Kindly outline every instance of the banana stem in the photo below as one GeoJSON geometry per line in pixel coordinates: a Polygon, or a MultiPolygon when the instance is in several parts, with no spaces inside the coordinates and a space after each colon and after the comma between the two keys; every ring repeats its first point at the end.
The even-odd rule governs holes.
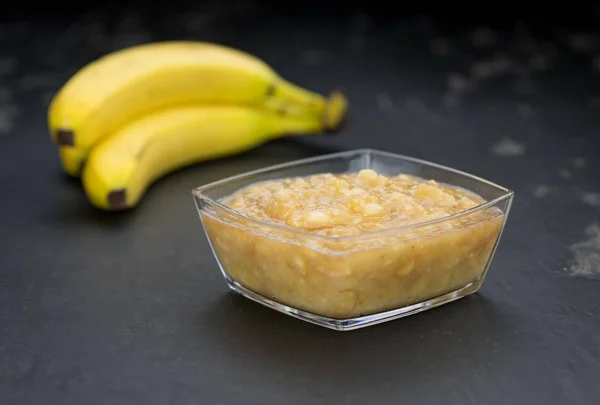
{"type": "Polygon", "coordinates": [[[271,121],[270,124],[269,133],[271,138],[278,138],[284,136],[295,136],[319,133],[323,131],[323,126],[321,120],[309,119],[300,119],[288,117],[282,118],[277,117],[277,118],[271,121]]]}
{"type": "Polygon", "coordinates": [[[281,80],[275,84],[273,97],[276,99],[281,100],[285,103],[291,105],[296,105],[300,109],[305,111],[316,118],[322,119],[323,115],[325,114],[327,101],[324,97],[316,93],[304,89],[284,80],[281,80]]]}

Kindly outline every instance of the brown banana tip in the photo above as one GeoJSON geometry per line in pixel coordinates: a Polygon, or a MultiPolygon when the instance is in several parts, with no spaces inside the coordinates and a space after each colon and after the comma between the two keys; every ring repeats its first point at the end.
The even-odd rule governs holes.
{"type": "Polygon", "coordinates": [[[325,127],[325,134],[332,135],[336,134],[344,129],[348,124],[349,119],[348,114],[349,108],[346,108],[346,110],[342,116],[342,118],[338,121],[336,125],[331,126],[328,119],[329,115],[327,109],[325,112],[325,121],[323,126],[325,127]]]}
{"type": "Polygon", "coordinates": [[[58,129],[56,133],[57,144],[61,146],[69,146],[73,147],[75,145],[74,132],[70,130],[64,129],[58,129]]]}
{"type": "Polygon", "coordinates": [[[348,113],[348,111],[346,111],[343,116],[335,126],[325,126],[325,133],[328,135],[332,135],[336,134],[341,131],[347,126],[349,118],[348,113]]]}
{"type": "Polygon", "coordinates": [[[347,98],[345,93],[345,89],[341,88],[337,88],[332,91],[331,91],[327,97],[327,101],[330,102],[333,100],[339,99],[344,100],[345,103],[347,103],[347,98]]]}
{"type": "Polygon", "coordinates": [[[329,96],[330,98],[334,96],[340,96],[344,97],[345,89],[344,87],[339,87],[330,92],[329,96]]]}
{"type": "Polygon", "coordinates": [[[126,189],[118,189],[110,192],[107,197],[107,201],[110,208],[116,210],[121,210],[127,208],[126,197],[126,189]]]}

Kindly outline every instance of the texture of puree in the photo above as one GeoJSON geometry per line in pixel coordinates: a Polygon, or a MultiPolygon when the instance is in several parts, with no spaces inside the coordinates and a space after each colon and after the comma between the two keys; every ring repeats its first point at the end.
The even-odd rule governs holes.
{"type": "Polygon", "coordinates": [[[265,297],[292,307],[331,318],[344,319],[375,313],[421,302],[461,288],[479,279],[486,267],[502,226],[503,212],[496,208],[489,208],[431,224],[417,224],[459,213],[483,203],[484,199],[470,192],[404,174],[388,177],[367,169],[357,173],[339,174],[319,174],[302,178],[293,178],[254,184],[223,199],[221,203],[247,216],[284,227],[272,227],[217,208],[203,210],[202,218],[213,247],[224,270],[232,280],[265,297]]]}

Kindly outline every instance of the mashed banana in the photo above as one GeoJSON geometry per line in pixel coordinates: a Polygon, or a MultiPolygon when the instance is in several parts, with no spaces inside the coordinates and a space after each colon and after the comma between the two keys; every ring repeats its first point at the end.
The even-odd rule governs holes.
{"type": "Polygon", "coordinates": [[[467,191],[404,174],[388,177],[371,170],[362,170],[358,173],[340,174],[319,174],[303,178],[294,178],[255,184],[223,199],[222,204],[257,221],[217,209],[203,210],[202,218],[213,247],[225,271],[232,280],[261,295],[292,307],[332,318],[343,319],[375,313],[421,302],[461,288],[479,279],[486,267],[502,226],[503,213],[495,208],[480,210],[444,220],[429,222],[459,213],[482,204],[484,199],[467,191]]]}

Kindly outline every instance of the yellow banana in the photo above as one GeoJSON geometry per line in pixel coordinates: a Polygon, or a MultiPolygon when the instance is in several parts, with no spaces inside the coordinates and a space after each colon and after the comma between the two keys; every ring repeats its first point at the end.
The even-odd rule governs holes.
{"type": "Polygon", "coordinates": [[[173,108],[149,115],[130,123],[106,138],[91,151],[82,176],[85,191],[92,205],[104,210],[122,210],[136,206],[147,188],[163,175],[194,163],[244,151],[278,137],[287,135],[323,132],[324,127],[321,120],[311,119],[283,118],[271,113],[240,106],[195,106],[173,108]]]}
{"type": "MultiPolygon", "coordinates": [[[[60,161],[64,171],[70,176],[75,178],[79,178],[84,165],[87,159],[89,152],[88,150],[80,149],[70,146],[59,146],[59,153],[60,161]]],[[[272,101],[273,102],[266,106],[265,111],[269,111],[281,117],[288,116],[295,116],[299,118],[303,118],[303,112],[287,106],[281,103],[272,101]]]]}
{"type": "MultiPolygon", "coordinates": [[[[345,123],[348,106],[345,98],[342,93],[338,91],[334,91],[329,98],[323,120],[323,130],[330,132],[334,132],[340,130],[345,123]]],[[[89,151],[68,146],[59,146],[60,161],[65,172],[69,175],[76,178],[80,177],[82,168],[86,161],[89,151]]],[[[265,112],[269,112],[280,117],[293,117],[296,119],[311,119],[302,110],[294,106],[289,106],[284,103],[277,102],[273,101],[265,106],[265,112]]]]}
{"type": "Polygon", "coordinates": [[[69,175],[73,177],[79,177],[83,166],[87,158],[88,152],[84,150],[77,149],[72,147],[59,147],[59,155],[61,163],[65,172],[69,175]]]}
{"type": "Polygon", "coordinates": [[[51,104],[48,115],[50,130],[54,141],[60,145],[74,147],[83,151],[88,150],[102,138],[132,120],[171,106],[185,104],[231,104],[252,106],[258,108],[275,100],[287,106],[304,111],[309,116],[324,120],[325,124],[332,127],[337,125],[326,120],[327,100],[322,96],[299,87],[283,79],[263,61],[244,52],[216,44],[188,41],[172,41],[137,46],[109,54],[89,64],[73,76],[56,95],[51,104]]]}

